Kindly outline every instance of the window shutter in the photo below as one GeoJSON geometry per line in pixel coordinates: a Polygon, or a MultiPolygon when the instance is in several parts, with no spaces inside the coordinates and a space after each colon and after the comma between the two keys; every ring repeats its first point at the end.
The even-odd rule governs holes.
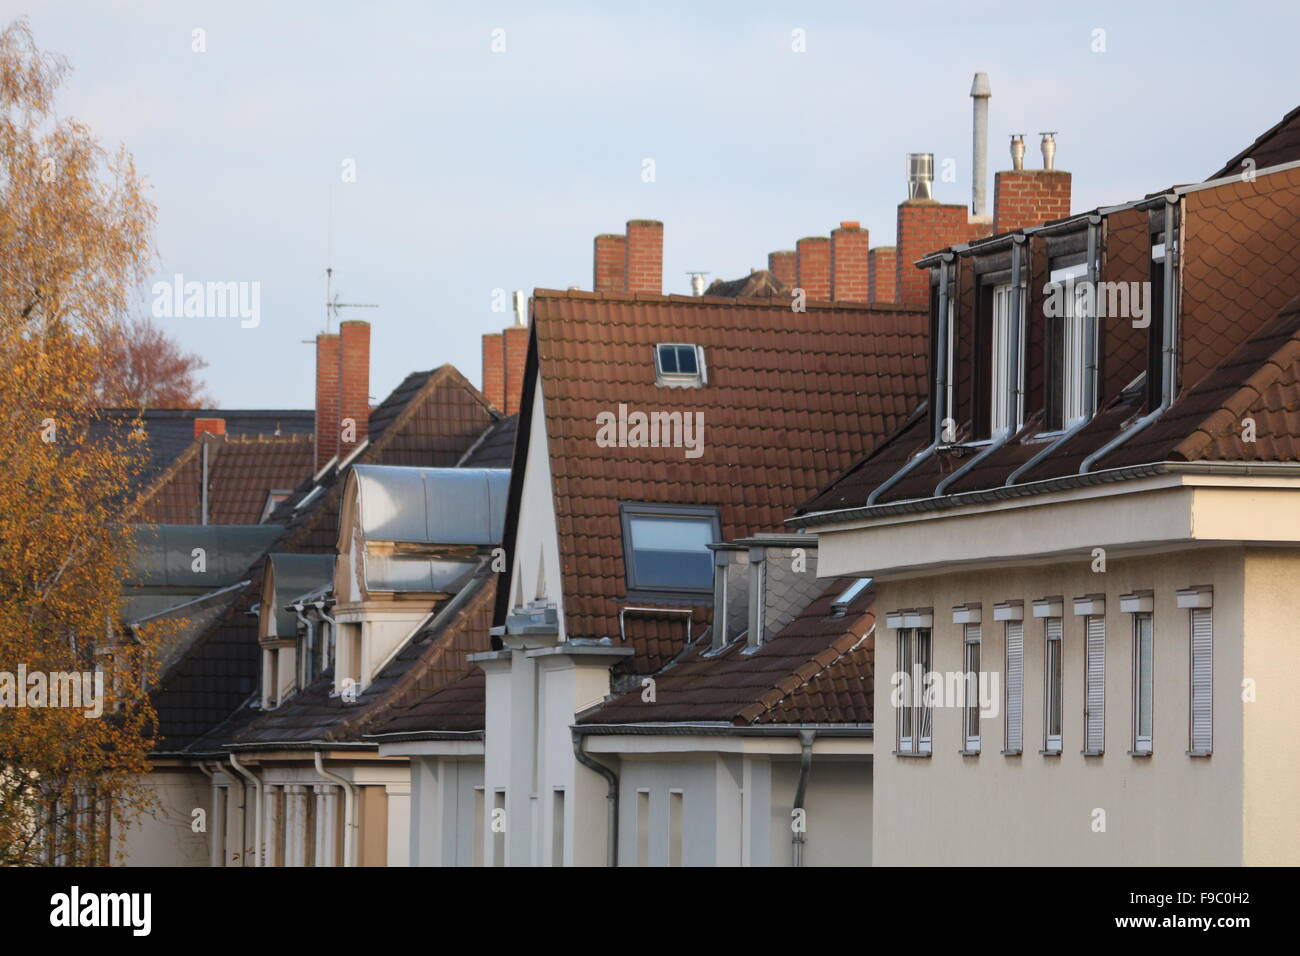
{"type": "Polygon", "coordinates": [[[1023,621],[1009,621],[1006,625],[1006,737],[1005,748],[1007,752],[1014,753],[1022,752],[1023,747],[1023,693],[1024,689],[1023,621]]]}
{"type": "Polygon", "coordinates": [[[1198,608],[1190,610],[1191,624],[1191,733],[1190,748],[1193,753],[1208,754],[1212,749],[1212,725],[1213,643],[1212,608],[1198,608]]]}
{"type": "Polygon", "coordinates": [[[1103,752],[1105,743],[1104,726],[1105,634],[1104,617],[1100,615],[1091,615],[1086,618],[1087,637],[1086,642],[1085,734],[1085,752],[1099,754],[1103,752]]]}

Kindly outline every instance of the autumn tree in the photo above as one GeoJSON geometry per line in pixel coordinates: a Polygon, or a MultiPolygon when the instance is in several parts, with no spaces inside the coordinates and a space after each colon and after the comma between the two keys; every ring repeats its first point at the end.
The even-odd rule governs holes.
{"type": "Polygon", "coordinates": [[[148,769],[154,721],[146,690],[153,659],[148,634],[123,638],[118,627],[123,580],[131,555],[130,529],[123,518],[136,461],[129,437],[114,443],[93,427],[104,317],[121,314],[151,261],[154,210],[127,152],[105,152],[85,125],[55,115],[53,100],[67,68],[63,60],[38,50],[25,21],[0,31],[0,864],[105,863],[104,833],[127,824],[148,798],[141,782],[148,769]],[[51,706],[72,700],[69,674],[103,673],[103,693],[96,716],[93,691],[81,693],[80,706],[51,706]]]}
{"type": "Polygon", "coordinates": [[[208,365],[196,354],[183,352],[176,342],[149,318],[139,317],[105,324],[98,334],[99,373],[95,395],[96,402],[103,408],[188,408],[209,407],[212,403],[196,374],[208,365]]]}

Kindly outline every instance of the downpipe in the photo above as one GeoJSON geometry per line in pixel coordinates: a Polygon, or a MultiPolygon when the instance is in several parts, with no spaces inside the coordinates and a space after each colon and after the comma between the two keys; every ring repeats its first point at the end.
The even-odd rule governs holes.
{"type": "MultiPolygon", "coordinates": [[[[254,789],[254,811],[255,815],[254,826],[255,835],[254,854],[254,867],[262,867],[263,812],[262,807],[262,784],[259,778],[249,770],[240,764],[235,753],[231,753],[228,758],[231,765],[242,777],[252,782],[254,789]]],[[[247,812],[247,803],[245,799],[245,815],[247,812]]]]}
{"type": "Polygon", "coordinates": [[[354,784],[345,778],[325,769],[320,750],[313,751],[315,768],[318,774],[326,779],[337,783],[343,788],[345,797],[343,863],[343,867],[355,867],[356,832],[357,828],[356,813],[357,803],[354,784]]]}
{"type": "Polygon", "coordinates": [[[586,753],[583,747],[583,739],[575,727],[572,733],[575,758],[581,765],[601,775],[607,781],[607,849],[606,860],[607,866],[613,868],[618,866],[618,817],[619,803],[617,774],[613,770],[586,753]]]}
{"type": "MultiPolygon", "coordinates": [[[[797,812],[803,811],[802,825],[806,822],[805,800],[808,781],[810,775],[816,731],[809,729],[799,731],[801,750],[800,769],[793,809],[797,812]]],[[[797,868],[804,867],[803,852],[806,840],[805,833],[806,826],[795,830],[792,836],[793,867],[797,868]]]]}

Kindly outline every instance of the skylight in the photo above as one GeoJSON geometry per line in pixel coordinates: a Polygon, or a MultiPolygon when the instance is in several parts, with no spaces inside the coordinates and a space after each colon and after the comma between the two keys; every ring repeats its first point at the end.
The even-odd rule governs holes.
{"type": "Polygon", "coordinates": [[[847,610],[848,605],[852,603],[874,580],[870,577],[863,577],[857,579],[842,592],[832,603],[832,610],[837,615],[843,615],[847,610]]]}
{"type": "Polygon", "coordinates": [[[677,387],[699,387],[707,382],[703,351],[701,347],[692,344],[670,343],[661,343],[656,346],[656,379],[658,384],[677,387]]]}

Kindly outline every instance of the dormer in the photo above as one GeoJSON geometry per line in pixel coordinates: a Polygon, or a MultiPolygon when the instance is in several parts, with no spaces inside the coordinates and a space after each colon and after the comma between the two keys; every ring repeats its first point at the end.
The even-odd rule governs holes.
{"type": "Polygon", "coordinates": [[[337,637],[334,663],[335,693],[361,692],[438,606],[458,592],[501,543],[510,471],[504,469],[428,468],[370,465],[352,467],[344,491],[333,580],[337,637]]]}
{"type": "Polygon", "coordinates": [[[735,541],[714,544],[715,583],[711,650],[719,650],[743,636],[747,653],[756,651],[793,621],[804,607],[824,590],[826,584],[817,580],[817,536],[810,534],[761,534],[735,541]]]}
{"type": "Polygon", "coordinates": [[[315,624],[306,622],[294,609],[293,600],[314,588],[326,586],[332,577],[334,560],[333,555],[274,553],[267,556],[262,586],[258,625],[258,640],[262,653],[262,708],[272,709],[304,687],[319,673],[317,647],[325,636],[315,624]]]}

